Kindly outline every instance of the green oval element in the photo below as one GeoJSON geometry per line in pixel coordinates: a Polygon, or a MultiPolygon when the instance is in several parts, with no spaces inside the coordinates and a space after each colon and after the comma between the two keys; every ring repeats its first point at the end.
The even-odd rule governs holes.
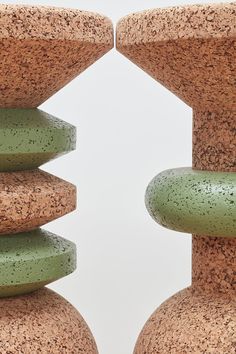
{"type": "Polygon", "coordinates": [[[76,267],[76,248],[75,244],[63,238],[41,229],[36,229],[34,231],[12,235],[4,235],[0,236],[0,297],[13,296],[28,293],[36,290],[48,284],[73,272],[76,267]]]}
{"type": "Polygon", "coordinates": [[[180,168],[165,171],[156,176],[148,186],[146,194],[146,205],[149,212],[156,222],[167,228],[182,232],[197,234],[207,236],[236,237],[236,173],[211,172],[207,171],[197,171],[190,168],[180,168]]]}
{"type": "Polygon", "coordinates": [[[55,158],[71,151],[75,149],[76,145],[76,128],[73,126],[38,109],[0,109],[0,172],[23,170],[34,169],[55,158]]]}

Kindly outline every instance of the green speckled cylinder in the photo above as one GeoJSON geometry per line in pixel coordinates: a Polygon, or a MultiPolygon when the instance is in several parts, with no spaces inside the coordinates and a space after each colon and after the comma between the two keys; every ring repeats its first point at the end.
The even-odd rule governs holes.
{"type": "Polygon", "coordinates": [[[168,170],[161,173],[154,178],[147,188],[146,197],[146,205],[149,212],[156,222],[167,228],[177,231],[182,232],[198,234],[208,236],[236,237],[236,173],[200,171],[194,170],[190,168],[177,168],[179,169],[168,170]]]}
{"type": "Polygon", "coordinates": [[[20,295],[26,293],[34,291],[44,286],[73,272],[76,268],[76,248],[75,244],[63,238],[41,229],[36,229],[34,231],[12,235],[2,235],[0,238],[0,297],[20,295]]]}
{"type": "Polygon", "coordinates": [[[0,172],[6,171],[27,170],[34,169],[58,157],[75,149],[76,145],[76,128],[72,125],[61,120],[38,109],[0,109],[0,172]]]}

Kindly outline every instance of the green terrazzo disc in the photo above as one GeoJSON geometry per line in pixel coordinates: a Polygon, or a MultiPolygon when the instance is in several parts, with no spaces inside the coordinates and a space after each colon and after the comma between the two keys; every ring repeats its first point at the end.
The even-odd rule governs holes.
{"type": "Polygon", "coordinates": [[[28,293],[36,290],[48,284],[73,272],[76,267],[76,248],[75,244],[63,238],[41,229],[37,229],[27,233],[21,233],[13,235],[3,235],[0,239],[0,297],[13,296],[28,293]]]}
{"type": "Polygon", "coordinates": [[[76,141],[76,128],[73,126],[38,109],[0,109],[0,172],[34,169],[59,156],[75,149],[76,141]]]}
{"type": "Polygon", "coordinates": [[[190,168],[180,168],[178,169],[168,170],[161,173],[152,180],[147,189],[146,196],[146,205],[149,212],[156,222],[167,228],[178,231],[206,236],[236,237],[236,173],[197,171],[190,168]]]}

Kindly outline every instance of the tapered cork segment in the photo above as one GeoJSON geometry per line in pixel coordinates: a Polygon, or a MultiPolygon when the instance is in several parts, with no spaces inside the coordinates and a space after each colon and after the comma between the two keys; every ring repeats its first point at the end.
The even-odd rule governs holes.
{"type": "Polygon", "coordinates": [[[45,288],[28,295],[1,299],[0,304],[0,353],[6,353],[17,354],[21,353],[28,354],[34,353],[73,354],[98,354],[97,348],[93,337],[90,330],[82,317],[77,310],[62,297],[49,289],[45,288]]]}
{"type": "Polygon", "coordinates": [[[72,125],[61,120],[38,109],[0,109],[0,172],[10,171],[27,170],[34,169],[51,160],[75,149],[76,143],[76,128],[72,125]]]}
{"type": "Polygon", "coordinates": [[[236,23],[235,19],[236,3],[209,5],[198,5],[151,10],[132,14],[120,20],[117,27],[117,49],[154,78],[192,107],[204,110],[236,110],[236,104],[235,100],[236,92],[235,80],[236,76],[236,23]]]}
{"type": "Polygon", "coordinates": [[[37,107],[59,90],[102,56],[113,47],[113,30],[111,21],[107,18],[98,14],[77,10],[49,7],[40,7],[16,5],[0,5],[0,93],[0,107],[20,108],[18,107],[28,108],[37,107]]]}
{"type": "Polygon", "coordinates": [[[31,170],[33,171],[7,172],[0,173],[0,234],[7,234],[23,232],[32,230],[64,215],[72,211],[76,208],[76,187],[73,185],[55,176],[40,170],[31,170]]]}
{"type": "Polygon", "coordinates": [[[0,238],[0,297],[13,296],[34,291],[53,281],[63,277],[73,272],[76,267],[76,246],[71,242],[42,229],[38,229],[30,232],[13,235],[2,235],[0,238]]]}

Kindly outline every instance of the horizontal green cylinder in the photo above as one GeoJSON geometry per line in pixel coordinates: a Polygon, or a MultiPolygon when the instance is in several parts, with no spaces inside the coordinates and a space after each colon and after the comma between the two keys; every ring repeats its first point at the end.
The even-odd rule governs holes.
{"type": "Polygon", "coordinates": [[[169,229],[182,232],[196,234],[205,236],[236,237],[236,173],[213,172],[207,171],[199,171],[188,168],[179,168],[164,171],[155,177],[148,186],[146,193],[146,205],[150,214],[156,222],[169,229]]]}
{"type": "Polygon", "coordinates": [[[38,109],[0,109],[0,172],[34,169],[53,159],[71,151],[75,149],[76,145],[76,127],[61,120],[38,109]]]}
{"type": "Polygon", "coordinates": [[[41,229],[37,229],[30,232],[11,235],[4,235],[0,236],[0,297],[13,296],[28,293],[36,290],[48,284],[73,272],[76,267],[76,247],[74,243],[63,238],[41,229]]]}

